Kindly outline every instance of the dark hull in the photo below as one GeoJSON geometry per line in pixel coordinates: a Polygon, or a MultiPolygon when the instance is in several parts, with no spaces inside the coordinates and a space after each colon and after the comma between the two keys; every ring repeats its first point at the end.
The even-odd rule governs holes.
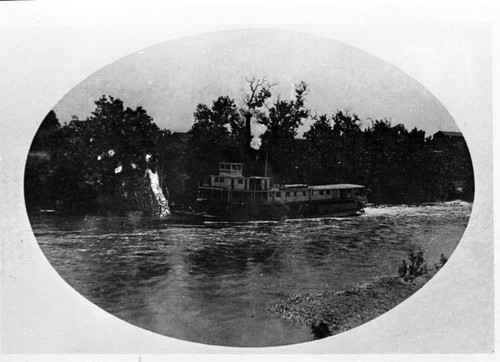
{"type": "Polygon", "coordinates": [[[328,217],[342,217],[357,216],[361,214],[362,210],[362,206],[353,199],[342,199],[340,200],[329,200],[314,202],[267,203],[228,203],[212,202],[206,201],[200,204],[200,209],[211,215],[215,215],[218,219],[228,221],[267,220],[279,220],[301,218],[328,217]]]}

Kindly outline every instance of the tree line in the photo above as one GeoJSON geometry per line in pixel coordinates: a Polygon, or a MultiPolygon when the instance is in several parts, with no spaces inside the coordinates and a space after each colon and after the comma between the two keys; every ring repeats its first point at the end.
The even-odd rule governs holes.
{"type": "Polygon", "coordinates": [[[25,174],[25,197],[28,208],[56,209],[80,212],[143,210],[151,207],[151,196],[145,180],[145,170],[154,169],[160,173],[165,195],[176,208],[189,208],[197,197],[198,184],[205,181],[208,175],[218,173],[218,162],[242,162],[245,175],[272,175],[275,184],[307,183],[312,185],[340,183],[364,184],[368,191],[368,201],[376,203],[420,203],[449,200],[457,197],[472,201],[474,191],[473,170],[467,147],[459,147],[452,142],[438,144],[421,129],[407,130],[403,124],[392,125],[388,120],[372,120],[371,125],[363,127],[358,116],[345,111],[316,115],[306,105],[309,88],[305,82],[295,85],[294,98],[288,101],[273,93],[273,84],[264,79],[247,79],[248,89],[240,105],[228,96],[222,96],[213,101],[211,105],[198,104],[194,112],[194,122],[188,133],[187,141],[179,142],[169,130],[161,130],[143,108],[132,109],[124,106],[122,101],[111,96],[103,96],[95,102],[95,110],[83,121],[76,117],[62,126],[52,110],[44,119],[33,141],[31,151],[42,151],[42,156],[28,158],[25,174]],[[299,128],[306,119],[312,121],[311,128],[299,138],[299,128]]]}

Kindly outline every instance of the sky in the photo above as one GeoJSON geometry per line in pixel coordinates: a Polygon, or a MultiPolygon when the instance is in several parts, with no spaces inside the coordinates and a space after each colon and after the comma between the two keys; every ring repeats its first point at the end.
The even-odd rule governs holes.
{"type": "MultiPolygon", "coordinates": [[[[332,114],[339,110],[348,110],[360,117],[364,126],[371,124],[370,119],[388,119],[393,124],[403,123],[409,130],[415,127],[425,130],[428,136],[439,130],[459,131],[455,122],[443,105],[423,86],[393,65],[358,49],[328,38],[293,31],[256,29],[215,32],[170,41],[144,49],[114,62],[91,75],[66,94],[53,108],[62,123],[70,121],[73,114],[84,120],[95,108],[94,101],[104,95],[110,95],[124,101],[125,106],[133,108],[142,106],[160,127],[174,131],[187,132],[193,123],[193,113],[197,104],[202,103],[209,105],[218,97],[228,95],[240,105],[248,85],[246,79],[265,77],[276,85],[272,90],[283,99],[291,99],[294,84],[305,81],[309,87],[306,104],[314,114],[332,114]]],[[[305,121],[298,134],[307,130],[312,121],[305,121]]]]}

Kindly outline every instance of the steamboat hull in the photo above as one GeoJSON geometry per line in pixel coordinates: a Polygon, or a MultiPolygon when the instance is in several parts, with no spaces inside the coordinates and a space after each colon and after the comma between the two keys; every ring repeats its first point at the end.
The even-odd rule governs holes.
{"type": "Polygon", "coordinates": [[[223,204],[214,202],[210,202],[205,200],[199,203],[201,210],[222,220],[234,221],[251,220],[278,220],[298,218],[331,217],[342,217],[359,216],[362,212],[362,207],[355,199],[350,200],[331,200],[320,202],[303,203],[299,202],[281,203],[264,203],[260,204],[250,203],[231,203],[223,204]]]}
{"type": "Polygon", "coordinates": [[[361,212],[365,189],[363,185],[347,184],[313,185],[301,184],[291,184],[273,185],[273,180],[266,176],[243,176],[243,164],[237,163],[219,162],[219,175],[210,175],[208,179],[198,186],[198,203],[196,207],[197,211],[216,216],[222,219],[231,221],[250,220],[278,220],[290,218],[304,218],[334,216],[355,216],[361,212]]]}

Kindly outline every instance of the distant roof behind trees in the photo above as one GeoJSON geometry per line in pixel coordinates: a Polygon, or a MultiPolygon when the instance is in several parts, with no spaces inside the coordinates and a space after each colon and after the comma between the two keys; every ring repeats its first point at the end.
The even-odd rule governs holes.
{"type": "Polygon", "coordinates": [[[433,136],[434,143],[437,148],[442,147],[446,145],[453,145],[463,150],[466,146],[466,142],[461,132],[443,131],[437,131],[433,136]]]}
{"type": "Polygon", "coordinates": [[[456,137],[463,138],[463,136],[461,132],[447,131],[439,131],[434,134],[434,139],[437,135],[437,137],[451,137],[458,138],[456,137]]]}

